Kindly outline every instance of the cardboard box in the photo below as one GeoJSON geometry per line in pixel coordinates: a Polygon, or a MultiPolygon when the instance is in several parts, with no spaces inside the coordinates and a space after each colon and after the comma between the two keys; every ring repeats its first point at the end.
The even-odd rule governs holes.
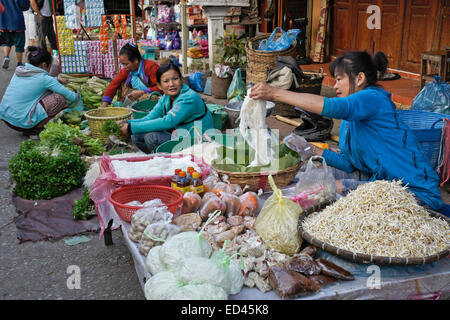
{"type": "Polygon", "coordinates": [[[239,37],[245,34],[246,33],[246,29],[245,26],[241,25],[227,25],[226,27],[226,31],[227,35],[231,35],[233,33],[233,29],[236,36],[239,37]]]}
{"type": "Polygon", "coordinates": [[[227,16],[240,16],[242,13],[241,7],[230,7],[227,12],[226,15],[227,16]]]}

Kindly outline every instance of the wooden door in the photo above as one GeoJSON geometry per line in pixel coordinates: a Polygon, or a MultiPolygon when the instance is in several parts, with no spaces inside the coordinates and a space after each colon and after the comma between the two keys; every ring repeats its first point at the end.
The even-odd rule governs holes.
{"type": "Polygon", "coordinates": [[[381,29],[375,31],[375,51],[381,51],[385,53],[388,59],[390,68],[398,69],[400,64],[401,55],[403,28],[405,2],[402,0],[383,0],[378,4],[381,9],[381,29]]]}
{"type": "Polygon", "coordinates": [[[435,49],[440,50],[445,50],[445,47],[450,47],[450,0],[444,0],[440,9],[440,15],[439,15],[441,18],[439,22],[438,29],[436,45],[435,49]]]}
{"type": "Polygon", "coordinates": [[[352,18],[353,14],[352,10],[353,0],[338,0],[334,2],[332,8],[332,20],[331,24],[332,28],[330,32],[332,35],[332,55],[339,56],[345,52],[353,49],[353,30],[352,18]]]}
{"type": "Polygon", "coordinates": [[[421,52],[432,50],[433,42],[433,38],[438,22],[437,15],[439,4],[442,0],[409,0],[406,1],[405,16],[405,21],[402,45],[402,52],[400,64],[400,69],[416,73],[420,73],[421,52]]]}
{"type": "Polygon", "coordinates": [[[379,1],[375,0],[356,0],[353,7],[353,17],[352,21],[353,23],[352,30],[353,38],[352,42],[354,43],[353,47],[357,50],[362,51],[366,51],[370,53],[374,53],[375,47],[375,34],[376,30],[372,28],[372,30],[367,27],[367,21],[369,17],[369,14],[367,14],[367,8],[372,5],[377,5],[379,1]]]}

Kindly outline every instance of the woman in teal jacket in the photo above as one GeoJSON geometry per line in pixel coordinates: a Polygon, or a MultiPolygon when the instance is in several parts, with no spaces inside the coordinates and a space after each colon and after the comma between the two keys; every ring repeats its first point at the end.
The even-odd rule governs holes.
{"type": "Polygon", "coordinates": [[[330,66],[331,73],[336,79],[335,90],[338,98],[328,98],[316,95],[291,92],[271,87],[266,84],[260,84],[254,87],[251,94],[252,98],[277,101],[296,106],[323,116],[342,120],[340,135],[340,153],[320,149],[313,146],[313,154],[323,156],[329,166],[337,168],[335,178],[339,179],[336,184],[338,193],[345,195],[348,191],[357,187],[361,180],[371,181],[378,180],[401,180],[422,202],[430,207],[447,215],[450,214],[449,207],[443,203],[439,188],[439,178],[424,155],[419,144],[411,130],[398,118],[395,105],[391,100],[391,94],[380,88],[376,84],[379,72],[384,73],[387,67],[386,58],[383,53],[378,53],[373,57],[365,52],[348,52],[334,60],[330,66]]]}
{"type": "Polygon", "coordinates": [[[151,112],[145,117],[140,119],[128,120],[121,128],[122,134],[127,135],[131,135],[132,142],[140,149],[146,153],[153,153],[159,145],[172,139],[173,138],[187,135],[191,128],[196,127],[201,134],[208,130],[213,128],[213,121],[212,116],[201,97],[193,90],[183,83],[183,78],[181,72],[177,66],[172,63],[168,63],[159,68],[156,75],[158,87],[164,92],[164,96],[160,98],[157,104],[151,112]]]}
{"type": "Polygon", "coordinates": [[[16,130],[26,133],[37,133],[53,117],[68,106],[67,101],[71,103],[80,100],[80,95],[66,88],[58,82],[57,78],[50,76],[49,72],[53,59],[50,53],[45,49],[33,47],[28,47],[28,63],[23,66],[17,67],[15,73],[8,86],[0,104],[0,118],[10,127],[16,130]]]}

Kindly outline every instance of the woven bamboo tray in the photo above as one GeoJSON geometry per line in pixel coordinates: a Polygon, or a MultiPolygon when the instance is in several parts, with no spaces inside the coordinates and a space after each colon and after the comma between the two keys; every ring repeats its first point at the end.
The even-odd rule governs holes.
{"type": "MultiPolygon", "coordinates": [[[[361,254],[338,248],[322,241],[314,237],[302,228],[302,224],[307,216],[315,212],[323,210],[327,206],[331,204],[331,202],[326,202],[302,212],[299,218],[299,232],[303,239],[309,243],[318,247],[325,251],[336,255],[353,262],[366,264],[387,265],[420,265],[435,262],[450,255],[450,247],[445,250],[430,256],[417,258],[415,257],[407,258],[376,256],[365,254],[361,254]]],[[[450,219],[443,215],[434,211],[429,210],[430,215],[433,217],[439,218],[445,221],[450,225],[450,219]]]]}
{"type": "Polygon", "coordinates": [[[90,110],[85,113],[85,116],[88,120],[92,135],[93,138],[98,138],[104,145],[108,138],[101,134],[101,129],[104,123],[109,120],[116,121],[131,119],[132,111],[128,109],[119,107],[107,107],[105,108],[101,108],[90,110]]]}
{"type": "Polygon", "coordinates": [[[263,189],[265,191],[270,191],[271,189],[270,185],[268,181],[268,176],[272,175],[274,181],[278,188],[282,188],[288,186],[295,177],[300,168],[302,163],[299,163],[298,165],[282,170],[278,171],[264,172],[253,172],[249,173],[243,172],[234,172],[226,171],[215,169],[221,178],[226,175],[231,184],[237,184],[241,186],[241,188],[248,186],[248,191],[258,192],[259,189],[263,189]]]}
{"type": "MultiPolygon", "coordinates": [[[[255,84],[266,81],[269,70],[275,68],[275,63],[276,57],[281,56],[291,56],[295,57],[297,54],[296,46],[297,48],[297,42],[295,39],[290,48],[280,51],[261,51],[257,49],[261,40],[268,39],[271,35],[263,35],[252,38],[248,41],[246,47],[247,62],[246,77],[246,81],[248,85],[251,81],[254,85],[255,84]]],[[[276,37],[277,38],[281,36],[279,33],[276,37]]]]}

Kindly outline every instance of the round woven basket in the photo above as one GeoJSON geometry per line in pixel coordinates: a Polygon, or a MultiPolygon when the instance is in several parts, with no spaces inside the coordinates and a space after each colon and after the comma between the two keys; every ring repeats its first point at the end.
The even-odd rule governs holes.
{"type": "Polygon", "coordinates": [[[104,123],[109,120],[116,121],[130,119],[132,114],[132,111],[128,109],[119,107],[108,107],[106,108],[101,108],[90,110],[85,113],[85,116],[88,120],[92,135],[93,138],[97,138],[103,143],[107,142],[108,137],[106,137],[101,133],[101,129],[104,123]]]}
{"type": "Polygon", "coordinates": [[[242,188],[248,186],[248,191],[256,192],[260,189],[267,191],[271,190],[270,184],[268,182],[268,176],[272,175],[274,181],[278,188],[282,188],[288,186],[294,178],[301,167],[301,162],[297,165],[283,170],[278,171],[266,172],[253,172],[249,173],[243,172],[234,172],[226,171],[215,169],[221,178],[226,175],[231,184],[238,184],[242,188]]]}
{"type": "MultiPolygon", "coordinates": [[[[302,238],[309,243],[318,247],[325,251],[336,255],[353,262],[366,264],[389,265],[420,265],[435,262],[450,255],[450,247],[440,252],[430,256],[424,257],[418,257],[404,258],[396,257],[376,256],[365,254],[355,253],[347,250],[341,249],[317,239],[303,229],[302,224],[307,216],[315,212],[320,211],[331,204],[329,201],[303,211],[299,218],[299,232],[302,238]]],[[[429,210],[430,216],[442,219],[450,225],[450,219],[443,215],[433,211],[429,210]]]]}
{"type": "MultiPolygon", "coordinates": [[[[246,79],[247,85],[251,82],[255,84],[266,81],[269,70],[275,68],[275,61],[276,57],[281,56],[291,56],[295,57],[297,54],[296,46],[297,48],[297,42],[295,39],[290,48],[280,51],[263,51],[257,50],[261,41],[270,37],[270,35],[261,35],[263,36],[258,36],[251,39],[247,42],[246,49],[247,60],[246,79]]],[[[277,34],[276,38],[280,37],[282,34],[277,34]]]]}

